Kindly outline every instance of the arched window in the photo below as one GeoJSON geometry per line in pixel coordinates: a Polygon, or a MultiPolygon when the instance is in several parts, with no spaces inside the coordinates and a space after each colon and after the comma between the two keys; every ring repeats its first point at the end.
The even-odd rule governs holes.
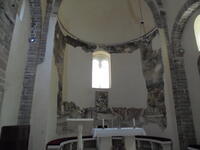
{"type": "Polygon", "coordinates": [[[200,52],[200,15],[198,15],[194,23],[194,31],[196,39],[197,47],[198,45],[198,49],[200,52]]]}
{"type": "Polygon", "coordinates": [[[107,89],[111,87],[111,67],[110,54],[104,51],[97,51],[93,53],[92,70],[92,88],[96,88],[107,89]]]}

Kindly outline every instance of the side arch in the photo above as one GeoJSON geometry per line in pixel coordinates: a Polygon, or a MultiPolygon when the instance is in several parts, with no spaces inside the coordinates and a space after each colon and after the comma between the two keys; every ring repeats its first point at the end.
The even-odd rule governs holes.
{"type": "Polygon", "coordinates": [[[171,74],[172,78],[172,84],[174,99],[176,115],[177,122],[178,136],[179,134],[180,149],[182,150],[186,150],[188,145],[191,144],[196,144],[196,138],[194,126],[193,117],[191,108],[191,104],[189,94],[187,82],[187,79],[184,66],[184,50],[182,47],[181,41],[186,24],[195,11],[199,9],[200,7],[200,1],[198,0],[188,0],[182,7],[178,13],[174,24],[173,27],[171,35],[171,48],[169,53],[170,55],[171,74]]]}

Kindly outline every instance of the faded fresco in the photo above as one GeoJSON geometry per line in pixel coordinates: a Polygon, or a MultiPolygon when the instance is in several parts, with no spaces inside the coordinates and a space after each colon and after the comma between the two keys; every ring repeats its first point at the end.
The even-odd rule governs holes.
{"type": "Polygon", "coordinates": [[[95,96],[95,103],[96,111],[99,113],[106,113],[108,110],[108,91],[96,91],[95,96]]]}
{"type": "Polygon", "coordinates": [[[164,100],[165,100],[164,93],[164,89],[163,70],[163,65],[162,60],[161,49],[154,50],[151,43],[145,43],[143,44],[142,44],[140,49],[141,51],[142,67],[148,93],[147,100],[147,107],[144,112],[144,118],[148,121],[155,123],[156,123],[164,129],[167,125],[166,114],[166,110],[164,100]]]}
{"type": "Polygon", "coordinates": [[[167,125],[166,113],[164,93],[163,66],[161,52],[161,48],[153,50],[152,45],[152,39],[158,34],[157,32],[152,35],[151,38],[138,42],[138,46],[141,53],[142,69],[145,81],[148,94],[147,97],[147,107],[145,108],[123,107],[109,107],[109,92],[101,90],[101,91],[96,90],[94,99],[95,103],[95,107],[82,108],[77,104],[72,101],[63,101],[62,95],[63,77],[64,56],[64,52],[66,40],[60,29],[58,25],[56,26],[55,41],[54,54],[55,58],[55,62],[57,69],[59,79],[58,84],[59,90],[57,96],[57,134],[70,134],[76,131],[70,129],[69,125],[66,121],[67,118],[94,118],[94,122],[92,127],[97,127],[102,125],[102,119],[104,119],[106,127],[129,127],[133,126],[133,117],[136,121],[136,126],[141,127],[151,122],[159,125],[163,129],[165,129],[167,125]]]}
{"type": "Polygon", "coordinates": [[[60,29],[58,24],[57,23],[55,31],[54,48],[54,52],[55,64],[57,69],[58,75],[58,90],[59,88],[57,95],[57,111],[58,115],[61,115],[62,111],[62,93],[63,83],[64,63],[64,53],[65,47],[64,36],[60,29]]]}

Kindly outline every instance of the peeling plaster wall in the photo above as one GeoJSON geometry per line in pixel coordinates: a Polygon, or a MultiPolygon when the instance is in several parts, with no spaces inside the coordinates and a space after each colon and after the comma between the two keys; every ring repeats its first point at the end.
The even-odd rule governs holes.
{"type": "Polygon", "coordinates": [[[0,122],[2,126],[9,125],[16,125],[17,123],[18,114],[19,110],[19,105],[21,97],[23,81],[24,71],[26,60],[27,53],[29,46],[28,38],[29,38],[31,20],[30,19],[30,13],[29,4],[27,0],[25,0],[25,8],[24,14],[18,13],[16,20],[12,39],[11,44],[10,52],[8,61],[6,74],[5,89],[4,98],[2,108],[1,120],[0,122]]]}
{"type": "MultiPolygon", "coordinates": [[[[147,108],[147,93],[144,76],[142,72],[141,55],[139,50],[138,50],[130,54],[112,54],[111,58],[112,82],[111,89],[109,89],[109,107],[124,107],[147,108]]],[[[67,86],[66,96],[63,100],[75,102],[79,107],[94,107],[95,103],[95,90],[91,88],[92,70],[92,57],[90,53],[86,53],[79,48],[74,48],[68,45],[67,49],[68,49],[67,61],[67,79],[64,81],[67,86]]],[[[165,102],[167,113],[167,128],[164,130],[160,128],[158,124],[152,123],[145,124],[143,125],[148,135],[152,135],[156,136],[167,137],[172,139],[174,143],[174,149],[179,149],[178,145],[177,134],[177,130],[173,127],[176,126],[174,109],[172,109],[174,106],[170,88],[170,84],[165,84],[164,88],[165,90],[165,102]]],[[[159,49],[162,47],[160,43],[160,36],[158,35],[152,42],[153,49],[159,49]]],[[[168,77],[170,73],[169,70],[169,66],[165,68],[164,77],[164,82],[169,82],[168,77]]]]}
{"type": "Polygon", "coordinates": [[[194,33],[194,22],[196,18],[200,13],[200,10],[193,14],[193,15],[188,22],[184,30],[182,42],[183,49],[185,50],[185,54],[184,56],[186,73],[188,82],[188,86],[189,90],[192,109],[194,121],[195,128],[195,132],[197,137],[197,141],[199,145],[200,143],[200,110],[199,112],[200,100],[199,101],[200,93],[199,91],[200,87],[200,73],[198,72],[198,68],[197,64],[200,54],[198,50],[194,33]]]}
{"type": "MultiPolygon", "coordinates": [[[[69,60],[68,59],[64,59],[64,65],[63,80],[63,101],[67,101],[68,99],[68,62],[69,60]]],[[[67,44],[64,52],[64,58],[68,58],[68,55],[69,51],[68,50],[69,46],[67,44]]]]}

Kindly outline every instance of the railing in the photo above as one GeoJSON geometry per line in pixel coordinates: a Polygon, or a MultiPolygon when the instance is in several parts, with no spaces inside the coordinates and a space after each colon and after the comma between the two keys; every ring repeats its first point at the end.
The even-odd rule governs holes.
{"type": "Polygon", "coordinates": [[[136,136],[137,148],[139,150],[147,149],[152,150],[172,150],[172,143],[171,139],[159,137],[151,136],[136,136]]]}
{"type": "MultiPolygon", "coordinates": [[[[172,150],[172,142],[171,140],[167,138],[163,138],[150,136],[136,136],[136,144],[137,150],[172,150]]],[[[77,148],[77,137],[70,137],[68,138],[63,138],[54,140],[49,142],[46,147],[46,150],[76,150],[77,148]]],[[[96,148],[96,139],[91,136],[84,136],[83,139],[84,144],[84,148],[96,148]]],[[[121,137],[113,137],[113,143],[121,143],[118,141],[122,141],[123,138],[121,137]]]]}
{"type": "MultiPolygon", "coordinates": [[[[77,137],[67,137],[69,138],[64,138],[56,139],[52,141],[48,142],[47,147],[46,145],[46,150],[72,150],[77,149],[77,141],[78,141],[77,137]]],[[[84,147],[86,144],[87,146],[87,142],[89,142],[91,144],[96,143],[96,139],[91,136],[83,136],[84,147]]],[[[96,148],[96,145],[95,146],[96,148]]]]}

